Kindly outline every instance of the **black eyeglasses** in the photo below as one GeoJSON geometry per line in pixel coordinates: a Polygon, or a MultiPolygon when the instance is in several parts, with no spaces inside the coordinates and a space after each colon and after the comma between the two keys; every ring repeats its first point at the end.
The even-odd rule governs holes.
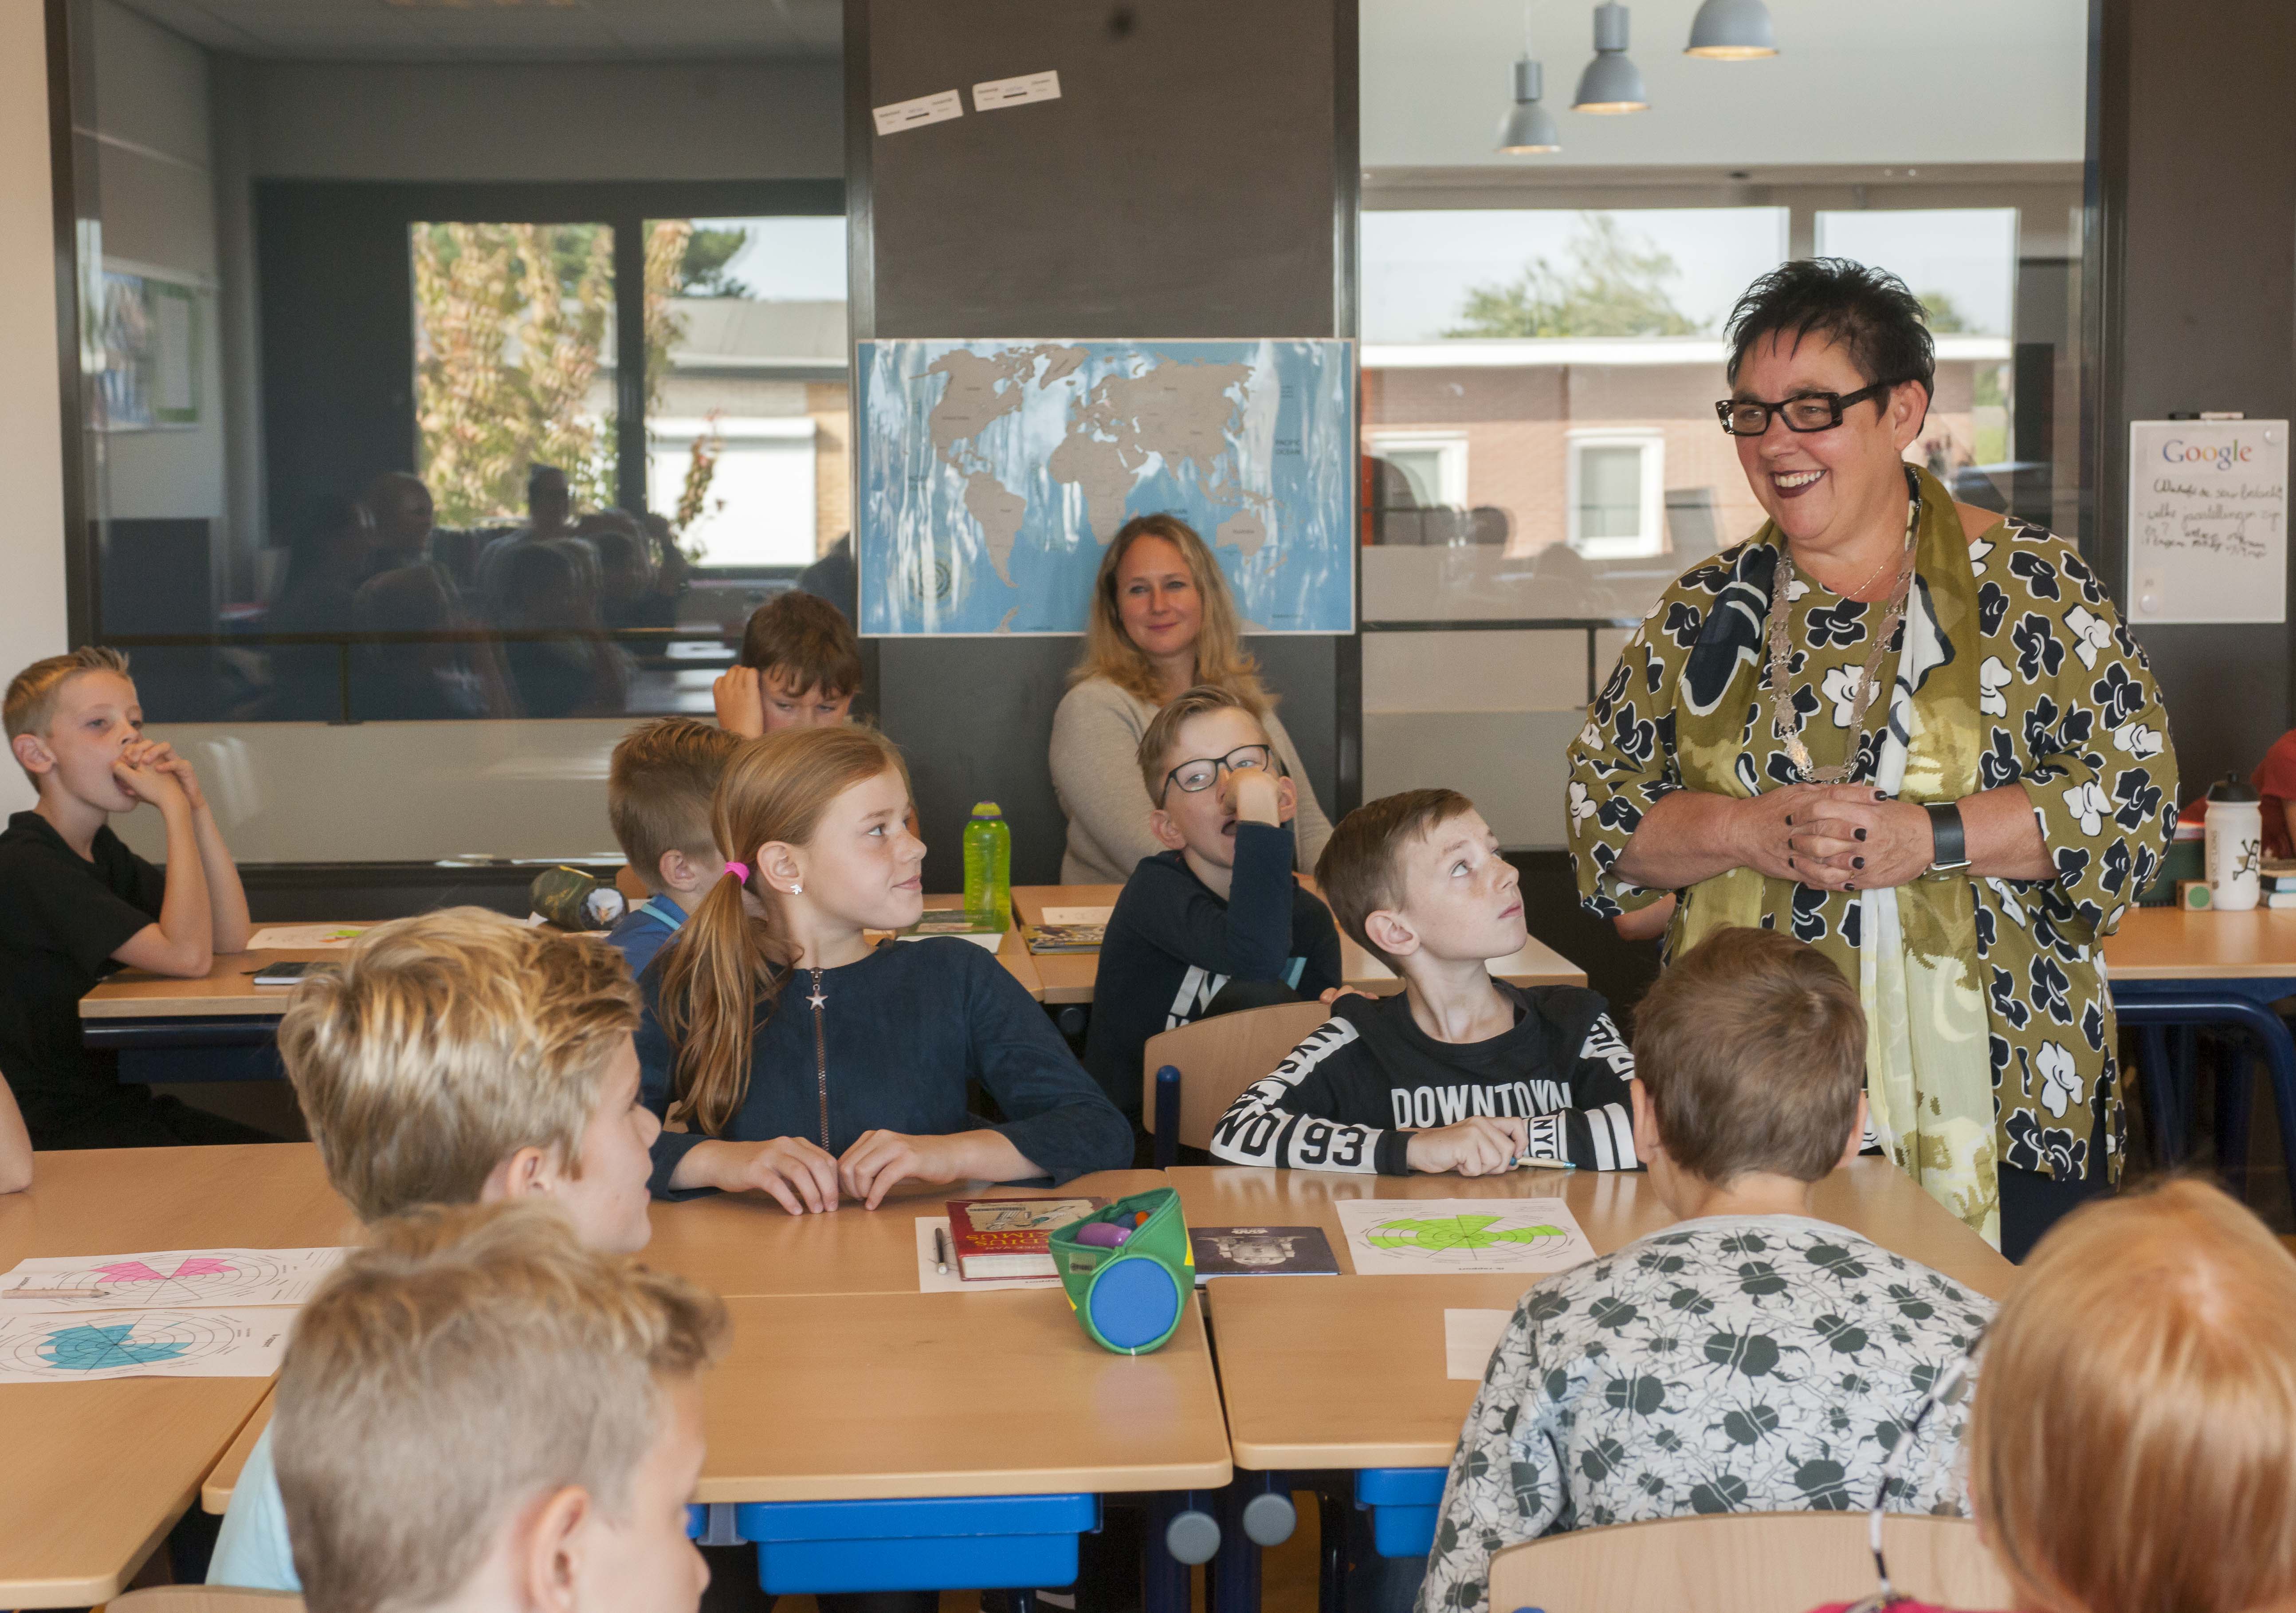
{"type": "Polygon", "coordinates": [[[1185,793],[1199,793],[1216,785],[1221,771],[1266,770],[1278,766],[1268,745],[1254,744],[1238,747],[1224,757],[1194,759],[1184,762],[1167,774],[1160,798],[1175,785],[1185,793]]]}
{"type": "Polygon", "coordinates": [[[1798,433],[1817,432],[1839,426],[1848,407],[1888,391],[1903,381],[1880,382],[1847,395],[1824,391],[1804,393],[1774,403],[1747,399],[1719,399],[1714,406],[1726,432],[1734,435],[1760,436],[1767,432],[1773,415],[1783,416],[1789,430],[1798,433]]]}

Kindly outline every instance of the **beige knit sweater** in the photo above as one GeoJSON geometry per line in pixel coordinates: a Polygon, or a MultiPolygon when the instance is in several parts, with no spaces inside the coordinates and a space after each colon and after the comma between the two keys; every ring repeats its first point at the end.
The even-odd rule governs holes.
{"type": "MultiPolygon", "coordinates": [[[[1095,678],[1072,687],[1056,711],[1049,753],[1054,789],[1069,821],[1061,880],[1065,884],[1122,884],[1141,860],[1166,850],[1149,830],[1152,804],[1136,761],[1137,746],[1157,708],[1104,679],[1095,678]]],[[[1269,737],[1297,786],[1298,803],[1294,820],[1300,868],[1311,870],[1331,834],[1331,825],[1316,801],[1299,754],[1280,718],[1271,712],[1265,720],[1269,737]]]]}

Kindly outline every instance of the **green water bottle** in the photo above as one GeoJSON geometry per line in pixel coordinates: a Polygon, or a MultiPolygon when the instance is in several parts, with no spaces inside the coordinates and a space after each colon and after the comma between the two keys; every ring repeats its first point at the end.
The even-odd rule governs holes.
{"type": "Polygon", "coordinates": [[[977,802],[964,833],[964,904],[968,913],[985,917],[992,914],[1009,926],[1011,915],[1011,835],[999,807],[995,802],[977,802]]]}

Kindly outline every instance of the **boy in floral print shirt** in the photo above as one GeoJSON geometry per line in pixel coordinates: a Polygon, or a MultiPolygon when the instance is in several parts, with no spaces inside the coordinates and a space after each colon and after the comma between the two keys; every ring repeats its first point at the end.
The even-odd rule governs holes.
{"type": "MultiPolygon", "coordinates": [[[[1652,1187],[1680,1219],[1675,1226],[1531,1288],[1495,1350],[1451,1467],[1418,1613],[1487,1613],[1490,1554],[1554,1531],[1700,1513],[1856,1509],[1872,1504],[1886,1455],[1939,1374],[1971,1348],[1994,1306],[1948,1278],[1811,1215],[1810,1186],[1857,1154],[1864,1129],[1865,1021],[1856,992],[1822,953],[1775,930],[1722,928],[1686,953],[1653,986],[1636,1016],[1635,1135],[1652,1187]]],[[[1891,1509],[1959,1514],[1964,1504],[1956,1461],[1964,1417],[1958,1404],[1934,1412],[1892,1486],[1891,1509]]]]}

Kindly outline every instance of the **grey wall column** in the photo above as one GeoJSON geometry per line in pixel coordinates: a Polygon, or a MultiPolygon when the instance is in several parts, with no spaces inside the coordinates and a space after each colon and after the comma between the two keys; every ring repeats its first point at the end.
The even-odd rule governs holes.
{"type": "MultiPolygon", "coordinates": [[[[1339,0],[1091,0],[1049,7],[1036,0],[846,0],[846,47],[850,309],[855,337],[1224,338],[1354,335],[1352,235],[1357,175],[1355,5],[1339,0]],[[880,138],[869,108],[950,89],[964,90],[967,113],[958,119],[880,138]],[[982,115],[972,110],[971,85],[1050,69],[1061,74],[1062,100],[982,115]]],[[[1015,882],[1056,880],[1064,831],[1046,764],[1051,720],[1079,646],[1076,638],[876,640],[874,690],[881,724],[907,752],[915,779],[931,891],[960,888],[959,831],[973,800],[996,798],[1013,827],[1015,882]]],[[[1326,811],[1340,807],[1341,658],[1331,638],[1276,638],[1252,641],[1326,811]]]]}
{"type": "MultiPolygon", "coordinates": [[[[2089,375],[2084,479],[2099,516],[2089,532],[2120,602],[2127,604],[2128,422],[2187,411],[2242,410],[2252,418],[2296,416],[2296,102],[2286,91],[2296,53],[2296,6],[2273,0],[2093,0],[2092,169],[2086,276],[2089,375]]],[[[2234,769],[2244,777],[2296,713],[2289,626],[2149,626],[2137,634],[2163,686],[2188,797],[2211,778],[2234,769]]]]}

